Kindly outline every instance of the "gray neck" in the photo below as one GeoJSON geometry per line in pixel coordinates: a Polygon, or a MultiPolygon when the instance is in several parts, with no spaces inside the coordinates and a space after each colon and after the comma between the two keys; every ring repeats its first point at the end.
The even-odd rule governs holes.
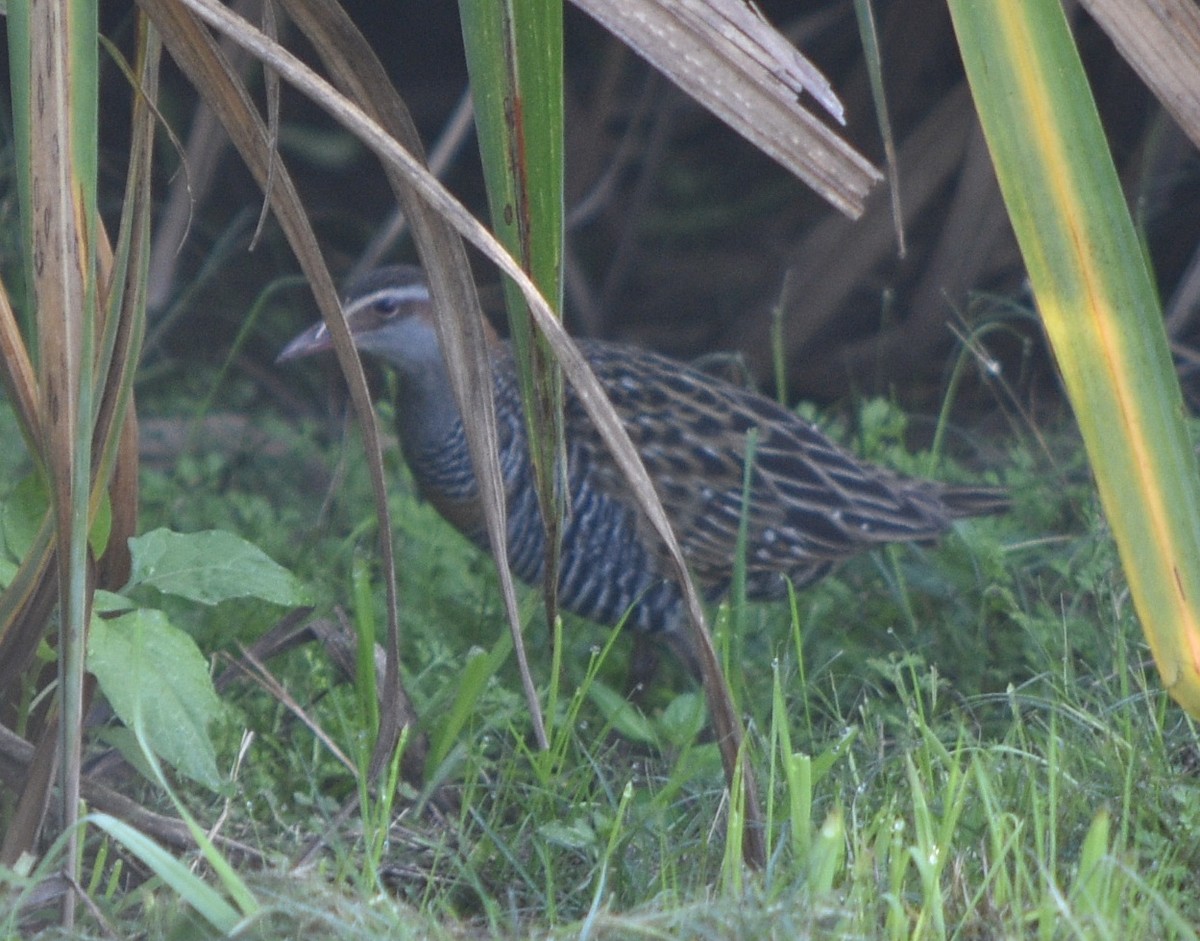
{"type": "Polygon", "coordinates": [[[396,422],[405,456],[411,461],[421,456],[439,453],[446,447],[449,440],[461,432],[461,419],[444,362],[440,356],[435,359],[396,365],[399,381],[396,422]]]}
{"type": "Polygon", "coordinates": [[[460,422],[460,418],[434,326],[427,318],[414,315],[399,317],[376,329],[356,336],[356,343],[361,350],[384,360],[395,369],[399,380],[399,398],[397,404],[397,426],[406,457],[412,459],[431,450],[440,450],[460,422]]]}

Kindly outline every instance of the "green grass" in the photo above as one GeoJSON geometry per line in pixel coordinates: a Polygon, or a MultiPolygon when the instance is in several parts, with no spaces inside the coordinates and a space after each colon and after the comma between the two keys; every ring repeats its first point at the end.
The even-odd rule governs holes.
{"type": "MultiPolygon", "coordinates": [[[[242,871],[261,908],[241,930],[247,937],[930,938],[1194,938],[1200,918],[1193,877],[1200,863],[1197,733],[1158,685],[1080,460],[1060,457],[1053,472],[1018,447],[1004,465],[1017,504],[1008,516],[962,524],[935,547],[900,547],[858,559],[786,604],[724,612],[719,621],[738,624],[732,685],[749,722],[770,828],[768,869],[743,873],[726,841],[721,763],[696,720],[697,691],[670,669],[640,718],[615,710],[610,690],[622,690],[629,644],[593,626],[569,620],[563,631],[561,684],[551,693],[554,661],[533,593],[527,597],[531,659],[546,703],[553,750],[537,755],[510,656],[493,673],[487,655],[504,656],[503,620],[490,563],[403,491],[395,495],[408,688],[443,758],[436,772],[447,798],[436,811],[412,812],[413,790],[404,788],[392,808],[368,800],[368,810],[339,820],[338,808],[357,791],[351,775],[271,696],[245,687],[230,694],[228,719],[215,733],[228,768],[246,727],[256,732],[228,794],[213,796],[174,782],[203,826],[226,812],[220,831],[268,853],[268,871],[242,871]],[[300,872],[288,865],[316,833],[330,845],[300,872]]],[[[338,454],[312,434],[276,428],[290,458],[231,465],[215,455],[195,455],[174,472],[147,475],[145,519],[183,529],[224,525],[253,540],[312,581],[325,606],[351,603],[354,560],[371,555],[373,534],[365,476],[351,455],[337,498],[318,523],[322,495],[281,468],[298,455],[338,454]]],[[[144,926],[148,937],[183,937],[212,930],[165,884],[128,878],[136,868],[94,832],[89,841],[98,909],[121,931],[144,926]]],[[[311,646],[272,664],[289,690],[351,756],[367,755],[366,720],[355,692],[311,646]]],[[[191,614],[190,625],[208,652],[251,637],[270,620],[266,606],[231,605],[191,614]]],[[[862,436],[874,457],[897,463],[895,417],[885,408],[862,436]]],[[[1057,435],[1059,455],[1078,453],[1073,438],[1057,435]]]]}

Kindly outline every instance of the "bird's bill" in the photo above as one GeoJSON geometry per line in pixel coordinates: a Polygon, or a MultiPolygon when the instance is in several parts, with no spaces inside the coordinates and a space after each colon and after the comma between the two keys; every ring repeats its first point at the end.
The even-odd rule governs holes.
{"type": "Polygon", "coordinates": [[[330,333],[323,321],[319,321],[289,342],[280,353],[276,359],[276,363],[283,363],[333,349],[333,345],[330,333]]]}

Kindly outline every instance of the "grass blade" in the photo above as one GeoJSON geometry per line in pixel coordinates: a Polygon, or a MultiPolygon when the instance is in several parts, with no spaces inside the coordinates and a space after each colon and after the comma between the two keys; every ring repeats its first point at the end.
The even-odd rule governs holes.
{"type": "Polygon", "coordinates": [[[122,821],[107,814],[97,813],[89,816],[87,820],[116,840],[136,856],[156,875],[190,905],[217,931],[224,935],[230,935],[242,920],[239,914],[219,893],[191,871],[188,866],[147,836],[122,821]]]}

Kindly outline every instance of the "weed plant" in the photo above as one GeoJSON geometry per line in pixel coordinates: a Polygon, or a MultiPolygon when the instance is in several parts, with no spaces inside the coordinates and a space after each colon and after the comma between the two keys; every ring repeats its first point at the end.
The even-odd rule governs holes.
{"type": "MultiPolygon", "coordinates": [[[[961,523],[936,546],[898,547],[859,558],[783,605],[728,603],[714,614],[718,647],[749,725],[770,828],[768,869],[745,873],[724,834],[729,808],[697,689],[670,663],[637,710],[625,701],[629,639],[569,618],[552,644],[534,591],[527,594],[528,645],[545,703],[553,748],[537,753],[510,655],[492,565],[411,494],[396,455],[395,515],[401,572],[406,680],[431,744],[430,789],[402,786],[392,803],[371,792],[357,815],[338,812],[357,793],[353,776],[277,699],[251,686],[235,688],[215,734],[230,769],[247,728],[254,733],[226,793],[218,796],[172,781],[194,815],[266,854],[266,870],[244,874],[259,907],[237,930],[253,937],[924,938],[1195,938],[1200,912],[1193,889],[1200,835],[1195,796],[1197,730],[1169,701],[1154,673],[1080,458],[1061,457],[1054,468],[1018,449],[1005,464],[1015,508],[1006,516],[961,523]],[[303,867],[290,868],[317,835],[327,842],[303,867]]],[[[371,554],[375,537],[365,478],[346,442],[324,443],[319,429],[269,429],[287,443],[272,457],[233,464],[199,449],[172,471],[147,472],[145,515],[172,527],[225,526],[257,542],[312,584],[323,609],[353,604],[353,573],[371,554]],[[342,462],[331,498],[283,469],[301,461],[342,462]]],[[[112,846],[97,836],[89,877],[105,920],[157,938],[213,931],[186,897],[156,878],[140,883],[112,846]]],[[[358,693],[312,644],[271,664],[287,690],[361,768],[369,755],[370,736],[358,693]]],[[[233,601],[192,615],[190,625],[206,651],[229,649],[269,623],[270,606],[233,601]]],[[[871,402],[860,414],[865,455],[918,473],[928,468],[899,447],[904,428],[894,409],[871,402]]],[[[1079,453],[1072,437],[1052,435],[1060,455],[1079,453]]],[[[938,476],[970,476],[943,461],[938,476]]]]}

